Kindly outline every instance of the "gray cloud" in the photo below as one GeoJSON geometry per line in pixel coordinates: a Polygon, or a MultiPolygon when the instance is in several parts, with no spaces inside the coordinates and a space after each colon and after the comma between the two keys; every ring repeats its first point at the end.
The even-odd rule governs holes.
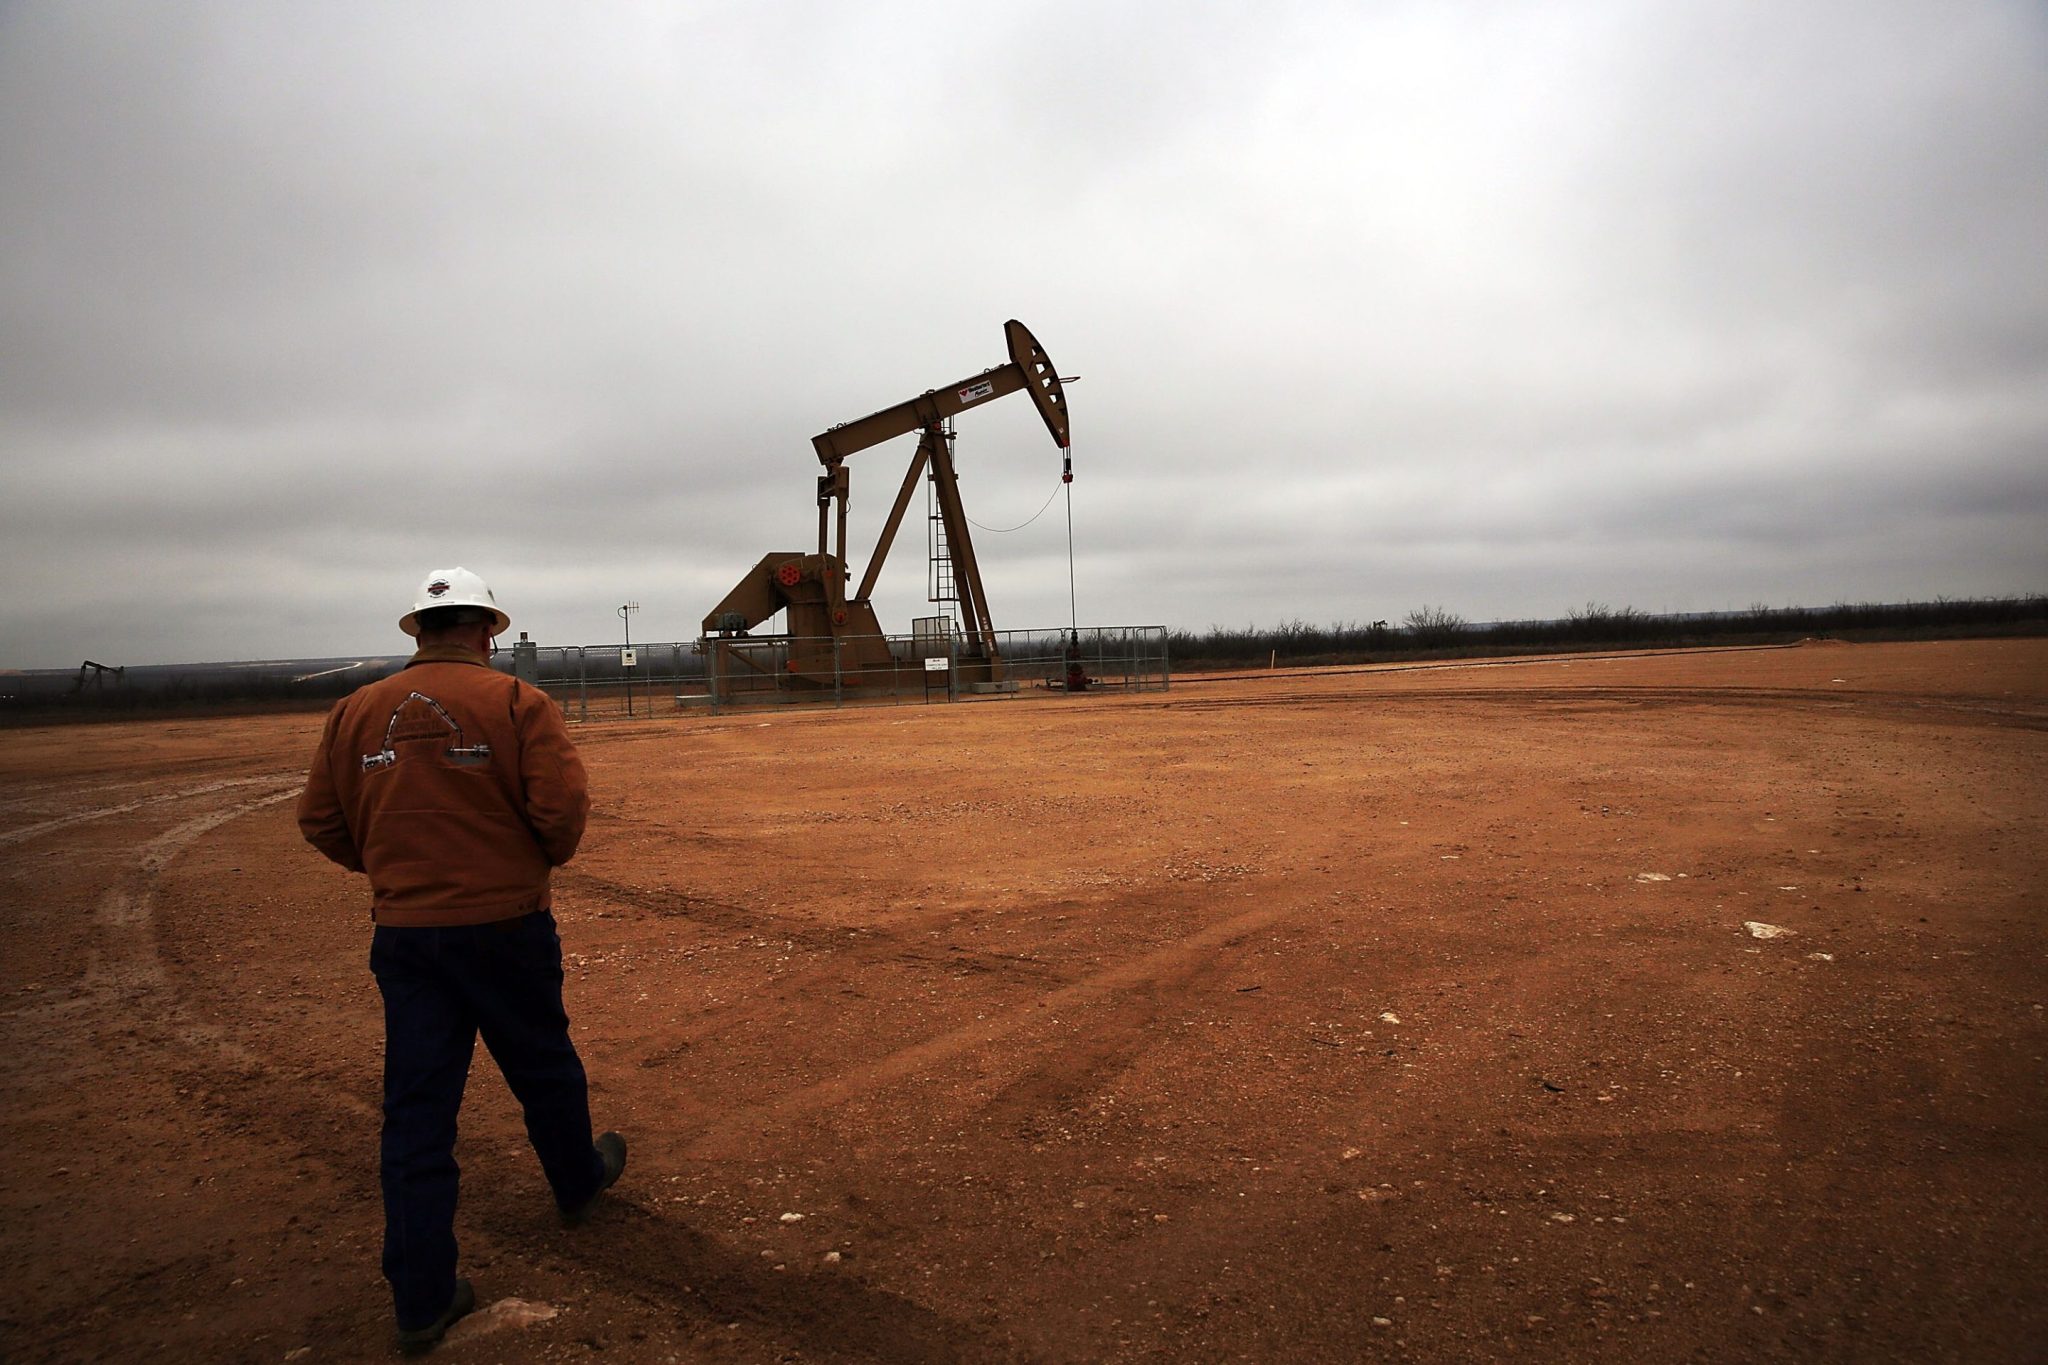
{"type": "MultiPolygon", "coordinates": [[[[2048,566],[2048,271],[2048,20],[2029,4],[1649,5],[1615,2],[1544,10],[1473,4],[1292,4],[1251,11],[1045,3],[976,16],[934,4],[623,7],[345,5],[8,6],[0,19],[0,461],[0,665],[322,654],[392,649],[391,623],[423,569],[456,560],[488,573],[523,625],[551,643],[612,638],[618,600],[645,603],[635,636],[679,639],[762,552],[810,543],[813,433],[1002,360],[1001,320],[1028,321],[1075,385],[1077,593],[1084,621],[1372,620],[1438,601],[1476,619],[1555,614],[1591,598],[1655,609],[2039,590],[2048,566]]],[[[999,404],[961,420],[960,457],[974,520],[1003,528],[1027,519],[1056,487],[1057,457],[1027,406],[999,404]]],[[[1065,506],[980,545],[1000,625],[1050,625],[1067,615],[1065,506]]],[[[855,542],[870,543],[909,454],[908,444],[855,459],[855,542]]],[[[914,526],[885,575],[876,606],[897,627],[926,609],[914,526]]]]}

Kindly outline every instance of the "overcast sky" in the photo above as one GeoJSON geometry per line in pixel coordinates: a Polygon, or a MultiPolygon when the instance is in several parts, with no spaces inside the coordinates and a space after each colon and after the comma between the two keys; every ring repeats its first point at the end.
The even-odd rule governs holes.
{"type": "MultiPolygon", "coordinates": [[[[0,2],[0,666],[383,654],[424,571],[458,562],[487,576],[519,627],[548,644],[614,641],[629,597],[636,640],[680,640],[764,552],[815,547],[813,434],[1004,361],[1003,320],[1023,319],[1072,385],[1074,582],[1082,625],[1373,621],[1437,603],[1474,620],[1559,615],[1591,600],[1657,611],[2042,591],[2048,584],[2048,14],[2038,0],[1494,3],[522,3],[0,2]]],[[[1024,523],[1057,488],[1059,455],[1022,395],[962,416],[957,451],[970,517],[991,529],[1024,523]]],[[[1059,500],[1026,529],[976,536],[996,625],[1023,629],[1068,620],[1066,508],[1059,500]]],[[[908,438],[852,458],[856,577],[915,445],[908,438]]],[[[875,605],[890,630],[926,611],[923,526],[912,524],[884,572],[875,605]]]]}

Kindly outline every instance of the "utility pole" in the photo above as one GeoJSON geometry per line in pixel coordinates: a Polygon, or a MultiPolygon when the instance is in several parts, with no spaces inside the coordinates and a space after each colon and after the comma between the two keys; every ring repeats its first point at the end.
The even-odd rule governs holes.
{"type": "Polygon", "coordinates": [[[632,650],[630,638],[630,613],[640,609],[640,604],[636,601],[627,601],[616,610],[625,623],[625,638],[621,661],[625,679],[626,699],[629,719],[633,716],[633,697],[631,688],[632,670],[635,666],[636,660],[632,650]]]}

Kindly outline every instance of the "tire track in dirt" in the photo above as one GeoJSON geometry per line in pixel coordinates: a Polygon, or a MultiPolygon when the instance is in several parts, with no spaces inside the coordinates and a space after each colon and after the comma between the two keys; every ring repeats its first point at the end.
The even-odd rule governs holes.
{"type": "Polygon", "coordinates": [[[962,919],[960,908],[938,908],[915,915],[902,915],[889,922],[854,927],[821,925],[815,921],[678,891],[640,888],[592,874],[563,869],[562,889],[590,892],[610,902],[643,910],[662,918],[683,918],[700,927],[762,939],[778,939],[794,947],[831,956],[826,965],[777,978],[778,989],[789,992],[841,977],[848,961],[863,965],[917,964],[1058,983],[1065,979],[1057,968],[1037,957],[950,945],[938,949],[917,940],[962,919]]]}
{"type": "Polygon", "coordinates": [[[1041,1137],[1065,1115],[1080,1107],[1088,1095],[1102,1089],[1134,1063],[1147,1046],[1158,1040],[1157,1024],[1170,1002],[1219,969],[1213,959],[1204,954],[1192,954],[1163,968],[1156,976],[1135,983],[1118,994],[1113,1007],[1100,1010],[1101,1017],[1064,1046],[1043,1049],[1038,1060],[1021,1075],[1004,1086],[981,1108],[978,1118],[985,1127],[1029,1139],[1041,1137]]]}
{"type": "Polygon", "coordinates": [[[1882,716],[1928,723],[1988,724],[2030,730],[2048,729],[2048,712],[2019,705],[2002,705],[1985,700],[1903,693],[1752,688],[1577,687],[1498,688],[1497,689],[1391,690],[1367,688],[1286,692],[1272,695],[1183,699],[1152,703],[1159,709],[1186,712],[1271,708],[1294,710],[1339,704],[1445,702],[1484,704],[1508,708],[1552,707],[1575,714],[1619,706],[1724,708],[1882,716]]]}
{"type": "MultiPolygon", "coordinates": [[[[190,1008],[161,951],[156,902],[159,877],[180,855],[222,826],[295,798],[301,778],[275,773],[180,789],[109,809],[80,812],[75,825],[256,787],[260,794],[192,814],[172,812],[176,823],[114,849],[94,849],[85,884],[46,907],[53,924],[78,944],[84,961],[61,995],[9,1016],[9,1032],[27,1045],[1,1069],[7,1091],[31,1085],[22,1077],[55,1072],[96,1077],[80,1119],[91,1144],[124,1142],[130,1151],[167,1123],[188,1142],[207,1134],[253,1153],[210,1168],[222,1180],[238,1180],[238,1168],[274,1169],[276,1157],[319,1160],[340,1174],[338,1199],[346,1204],[375,1194],[374,1183],[347,1180],[352,1154],[331,1134],[323,1142],[313,1133],[324,1116],[330,1129],[358,1131],[372,1107],[345,1091],[290,1078],[282,1067],[190,1008]]],[[[89,1359],[124,1353],[125,1314],[188,1301],[195,1285],[224,1285],[236,1255],[231,1246],[199,1250],[189,1234],[152,1249],[109,1258],[120,1270],[97,1289],[102,1302],[125,1305],[120,1314],[87,1317],[68,1293],[44,1304],[42,1313],[5,1322],[8,1335],[46,1343],[56,1358],[89,1359]]],[[[89,1206],[100,1220],[114,1219],[145,1232],[164,1217],[139,1186],[106,1181],[89,1206]]]]}
{"type": "MultiPolygon", "coordinates": [[[[99,1048],[89,1032],[91,1022],[117,1018],[129,1021],[131,1035],[148,1041],[161,1053],[160,1066],[234,1092],[258,1083],[283,1084],[277,1064],[193,1011],[169,973],[160,949],[155,900],[157,878],[174,860],[209,833],[233,821],[296,798],[301,780],[298,776],[271,775],[206,784],[134,803],[129,809],[206,796],[241,787],[271,785],[275,790],[185,819],[103,863],[105,885],[92,900],[93,911],[80,925],[92,939],[87,964],[72,993],[10,1014],[10,1019],[39,1021],[58,1032],[42,1042],[47,1050],[91,1052],[99,1048]],[[86,1019],[89,1029],[80,1032],[65,1016],[86,1019]]],[[[377,1113],[376,1107],[339,1087],[308,1085],[303,1078],[290,1082],[290,1105],[247,1105],[249,1119],[266,1122],[298,1105],[337,1111],[354,1124],[377,1113]]],[[[104,818],[121,812],[101,809],[87,818],[104,818]]],[[[339,1164],[348,1162],[348,1152],[331,1153],[339,1164]]]]}
{"type": "Polygon", "coordinates": [[[27,810],[43,810],[73,807],[92,799],[149,787],[155,784],[147,778],[111,781],[93,777],[71,776],[34,781],[21,790],[25,793],[0,799],[0,814],[27,810]]]}
{"type": "MultiPolygon", "coordinates": [[[[581,873],[576,885],[618,903],[755,938],[775,937],[821,955],[816,964],[775,977],[772,994],[701,1012],[693,1022],[670,1025],[663,1049],[640,1059],[643,1067],[668,1065],[682,1054],[725,1037],[754,1035],[768,1018],[785,1015],[793,1003],[837,992],[872,969],[936,970],[949,975],[984,975],[1013,988],[1063,991],[1074,984],[1075,972],[1037,956],[927,942],[930,936],[960,923],[963,913],[958,908],[940,908],[857,929],[831,927],[674,890],[651,891],[581,873]]],[[[1088,1040],[1065,1048],[1015,1085],[1024,1087],[1006,1101],[1006,1111],[1022,1116],[1042,1098],[1073,1092],[1086,1081],[1074,1071],[1086,1054],[1088,1074],[1105,1074],[1124,1065],[1141,1048],[1146,1026],[1160,1006],[1144,1012],[1114,1011],[1088,1040]]],[[[1187,985],[1203,973],[1163,971],[1143,989],[1149,999],[1161,985],[1187,985]]],[[[1078,902],[1063,900],[1040,907],[1043,912],[1074,909],[1078,902]]],[[[1190,966],[1206,966],[1198,957],[1190,966]]]]}
{"type": "MultiPolygon", "coordinates": [[[[273,1062],[230,1037],[221,1026],[198,1018],[172,981],[162,958],[155,918],[155,879],[173,860],[208,833],[242,817],[296,798],[300,779],[294,776],[279,790],[190,818],[132,848],[133,863],[114,872],[115,882],[100,894],[92,920],[99,933],[95,956],[81,985],[79,1006],[94,1008],[118,1000],[165,1031],[165,1042],[201,1055],[192,1059],[202,1072],[228,1067],[243,1084],[255,1073],[271,1073],[273,1062]]],[[[376,1111],[352,1093],[331,1086],[297,1089],[298,1098],[334,1106],[358,1119],[376,1111]]],[[[280,781],[272,776],[218,783],[176,794],[187,799],[235,787],[280,781]]]]}
{"type": "Polygon", "coordinates": [[[1070,975],[1042,958],[928,942],[931,936],[957,924],[963,915],[958,908],[937,908],[859,927],[827,925],[680,891],[639,888],[584,872],[563,879],[562,889],[585,893],[665,919],[681,918],[701,929],[738,935],[765,946],[771,939],[816,956],[816,962],[776,976],[773,995],[701,1010],[691,1022],[670,1025],[662,1051],[642,1060],[641,1065],[665,1065],[681,1054],[725,1036],[758,1028],[763,1016],[786,1013],[788,1003],[838,991],[865,969],[937,969],[956,974],[985,974],[1002,981],[1042,986],[1065,984],[1070,975]]]}
{"type": "Polygon", "coordinates": [[[249,778],[227,779],[180,790],[146,796],[125,803],[91,809],[0,832],[0,847],[76,825],[131,813],[150,806],[185,800],[234,788],[290,781],[295,792],[300,778],[269,775],[249,778]]]}
{"type": "MultiPolygon", "coordinates": [[[[529,1208],[498,1202],[473,1206],[464,1243],[490,1261],[509,1256],[544,1261],[563,1256],[605,1271],[612,1291],[634,1297],[696,1329],[739,1321],[818,1358],[910,1362],[933,1365],[964,1359],[1003,1361],[1028,1359],[979,1327],[949,1318],[902,1296],[845,1274],[778,1275],[681,1223],[652,1212],[625,1196],[607,1220],[626,1223],[606,1239],[564,1248],[529,1208]]],[[[77,1004],[92,1011],[116,1005],[158,1038],[166,1054],[160,1064],[189,1081],[240,1095],[235,1107],[242,1122],[274,1130],[304,1158],[320,1161],[353,1201],[377,1199],[375,1173],[347,1137],[381,1121],[380,1106],[339,1087],[284,1073],[273,1060],[231,1038],[220,1025],[196,1018],[173,981],[159,952],[155,920],[155,883],[160,873],[207,834],[230,822],[297,797],[300,778],[285,788],[191,817],[133,847],[98,899],[91,923],[100,943],[77,1004]]],[[[507,1139],[485,1160],[510,1166],[526,1158],[522,1144],[507,1139]]],[[[184,799],[280,779],[258,777],[176,793],[184,799]]]]}
{"type": "MultiPolygon", "coordinates": [[[[684,891],[638,887],[588,872],[571,865],[556,872],[557,889],[573,894],[587,892],[616,904],[628,906],[664,918],[683,918],[703,927],[758,936],[772,936],[809,949],[837,950],[849,940],[847,930],[822,926],[812,921],[684,891]]],[[[865,928],[863,934],[877,932],[865,928]]]]}
{"type": "Polygon", "coordinates": [[[997,1015],[940,1034],[843,1073],[793,1090],[767,1103],[736,1112],[697,1137],[685,1150],[690,1157],[711,1160],[741,1156],[760,1147],[762,1130],[777,1128],[804,1114],[839,1106],[965,1053],[1000,1043],[1055,1010],[1094,1009],[1116,1001],[1138,986],[1152,987],[1190,973],[1203,956],[1300,911],[1300,906],[1280,901],[1249,910],[1098,972],[997,1015]]]}

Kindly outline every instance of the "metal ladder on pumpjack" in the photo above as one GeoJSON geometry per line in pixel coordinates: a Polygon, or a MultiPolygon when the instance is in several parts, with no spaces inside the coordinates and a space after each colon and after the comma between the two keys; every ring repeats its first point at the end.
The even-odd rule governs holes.
{"type": "MultiPolygon", "coordinates": [[[[928,599],[931,603],[948,605],[956,632],[958,628],[958,596],[953,573],[953,562],[942,516],[938,507],[935,493],[936,475],[928,471],[926,479],[928,520],[928,599]]],[[[946,423],[945,436],[950,453],[953,440],[952,423],[946,423]]]]}

